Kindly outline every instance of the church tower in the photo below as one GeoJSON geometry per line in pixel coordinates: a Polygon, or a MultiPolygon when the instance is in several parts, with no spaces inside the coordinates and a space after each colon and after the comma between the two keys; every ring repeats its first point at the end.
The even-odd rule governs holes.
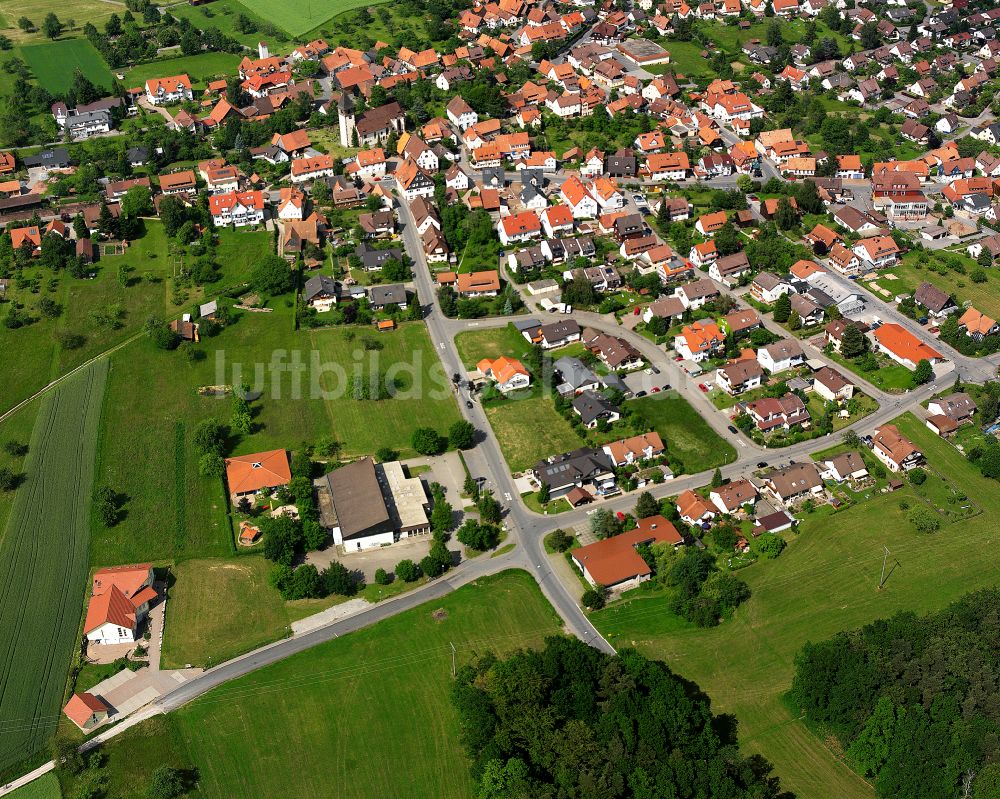
{"type": "Polygon", "coordinates": [[[345,147],[351,147],[354,133],[356,128],[355,117],[355,108],[354,101],[348,93],[343,92],[340,97],[337,103],[340,139],[341,145],[345,147]]]}

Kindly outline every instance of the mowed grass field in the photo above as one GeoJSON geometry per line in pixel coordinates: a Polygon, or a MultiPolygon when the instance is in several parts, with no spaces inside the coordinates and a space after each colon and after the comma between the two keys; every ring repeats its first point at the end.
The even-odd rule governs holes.
{"type": "Polygon", "coordinates": [[[41,750],[56,726],[69,664],[76,644],[88,574],[89,513],[99,414],[107,376],[107,362],[98,362],[75,375],[42,399],[24,470],[27,477],[17,492],[0,548],[0,720],[0,769],[10,766],[41,750]]]}
{"type": "Polygon", "coordinates": [[[268,21],[245,6],[237,0],[213,0],[213,2],[192,7],[189,3],[171,4],[170,13],[178,19],[185,18],[201,30],[215,27],[223,33],[236,39],[256,51],[257,43],[263,39],[268,42],[273,52],[278,52],[279,46],[289,41],[289,34],[276,28],[265,33],[262,32],[268,21]],[[247,34],[235,29],[235,21],[241,13],[257,23],[258,30],[247,34]]]}
{"type": "Polygon", "coordinates": [[[991,554],[1000,536],[1000,485],[984,478],[953,446],[937,438],[916,418],[908,414],[897,421],[902,432],[926,453],[930,466],[983,508],[982,514],[952,524],[941,514],[942,529],[931,537],[917,534],[900,504],[904,500],[914,509],[924,501],[908,487],[889,495],[880,495],[834,514],[806,515],[800,533],[791,535],[789,548],[775,561],[761,561],[738,573],[751,587],[753,597],[717,629],[698,629],[669,614],[662,598],[642,597],[594,615],[594,620],[615,646],[632,645],[669,663],[676,672],[696,682],[713,699],[713,711],[736,714],[744,749],[762,754],[774,764],[785,788],[810,799],[873,799],[874,790],[846,766],[830,742],[815,736],[781,700],[791,685],[795,657],[802,645],[904,610],[919,613],[939,609],[965,593],[996,582],[996,567],[991,554]],[[883,590],[878,592],[883,546],[890,549],[892,570],[883,590]]]}
{"type": "Polygon", "coordinates": [[[162,76],[186,74],[190,77],[195,88],[206,84],[209,79],[234,74],[241,57],[235,54],[213,52],[181,57],[165,59],[138,65],[126,71],[124,85],[129,86],[143,86],[148,79],[162,76]]]}
{"type": "MultiPolygon", "coordinates": [[[[226,798],[236,796],[336,796],[340,799],[360,799],[375,796],[404,796],[467,799],[472,793],[467,764],[458,742],[459,726],[448,695],[451,684],[451,643],[456,646],[458,666],[489,650],[501,653],[517,648],[540,645],[545,636],[559,634],[561,624],[530,576],[522,572],[508,572],[477,581],[447,596],[312,649],[216,689],[194,703],[164,717],[156,718],[114,739],[107,746],[108,796],[143,796],[152,770],[161,763],[199,770],[198,796],[226,798]]],[[[74,786],[67,782],[64,795],[72,796],[74,786]]]]}
{"type": "Polygon", "coordinates": [[[59,781],[53,773],[48,773],[8,795],[10,799],[61,799],[62,794],[60,788],[59,781]]]}
{"type": "Polygon", "coordinates": [[[40,28],[45,17],[49,12],[55,13],[64,24],[71,19],[75,22],[77,30],[90,21],[101,30],[107,18],[117,11],[120,17],[124,10],[121,6],[101,0],[12,0],[0,0],[0,16],[2,16],[3,33],[15,41],[47,41],[40,28]],[[17,28],[17,20],[23,16],[29,17],[39,29],[32,33],[26,33],[17,28]]]}
{"type": "MultiPolygon", "coordinates": [[[[39,84],[52,93],[59,94],[69,89],[72,84],[75,71],[79,70],[96,85],[109,89],[112,85],[113,77],[105,61],[89,41],[82,38],[75,38],[35,44],[26,44],[21,49],[24,58],[39,84]]],[[[59,8],[56,13],[63,17],[66,12],[59,8]]],[[[37,19],[35,24],[41,24],[41,19],[37,19]]],[[[33,10],[32,15],[39,14],[33,10]]]]}
{"type": "Polygon", "coordinates": [[[485,408],[486,413],[511,472],[519,472],[534,466],[540,459],[555,455],[583,446],[583,442],[573,430],[567,421],[560,416],[549,397],[539,396],[523,399],[513,399],[485,408]]]}
{"type": "Polygon", "coordinates": [[[491,328],[462,332],[455,336],[455,344],[464,365],[470,369],[474,369],[479,361],[484,358],[495,359],[501,356],[521,359],[530,351],[531,345],[517,330],[512,324],[502,328],[491,328]]]}
{"type": "Polygon", "coordinates": [[[256,15],[270,21],[293,36],[299,36],[321,25],[328,20],[342,13],[353,9],[378,4],[361,0],[334,0],[330,2],[320,2],[316,0],[284,0],[280,3],[276,0],[241,0],[242,4],[256,15]]]}
{"type": "Polygon", "coordinates": [[[268,576],[272,564],[258,554],[225,560],[215,559],[194,559],[185,561],[172,568],[175,581],[169,597],[169,622],[166,627],[161,663],[162,668],[179,668],[189,664],[204,666],[210,662],[216,664],[282,636],[289,623],[284,603],[276,591],[268,586],[268,576]]]}
{"type": "MultiPolygon", "coordinates": [[[[5,443],[13,441],[30,446],[30,442],[40,403],[32,401],[0,424],[0,442],[5,443]]],[[[2,543],[10,511],[16,497],[16,491],[0,492],[0,543],[2,543]]],[[[10,468],[15,474],[23,474],[25,469],[26,456],[13,456],[0,449],[0,467],[10,468]]]]}
{"type": "Polygon", "coordinates": [[[1000,278],[995,269],[982,269],[964,251],[960,252],[946,252],[941,254],[948,258],[955,257],[965,270],[966,275],[950,269],[942,273],[928,269],[928,265],[939,261],[936,253],[912,251],[905,256],[899,264],[884,271],[874,283],[892,296],[913,292],[921,283],[926,281],[956,298],[960,306],[967,302],[992,318],[1000,318],[1000,278]],[[978,269],[986,276],[986,281],[976,284],[970,278],[971,273],[978,269]],[[926,256],[927,263],[921,264],[921,256],[926,256]]]}
{"type": "Polygon", "coordinates": [[[652,429],[659,433],[667,447],[671,467],[676,473],[682,469],[685,473],[696,473],[721,466],[736,459],[736,451],[728,442],[719,436],[686,400],[672,392],[665,392],[655,396],[650,396],[630,401],[629,406],[644,418],[652,429]]]}

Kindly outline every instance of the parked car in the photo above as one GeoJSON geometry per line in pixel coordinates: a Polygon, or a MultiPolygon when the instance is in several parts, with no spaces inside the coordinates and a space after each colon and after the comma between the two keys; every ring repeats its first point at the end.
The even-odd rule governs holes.
{"type": "Polygon", "coordinates": [[[738,429],[734,426],[733,425],[729,425],[727,429],[730,433],[734,434],[734,435],[739,433],[738,429]]]}
{"type": "Polygon", "coordinates": [[[707,385],[703,383],[699,383],[698,388],[703,392],[708,393],[709,389],[707,385]]]}
{"type": "Polygon", "coordinates": [[[656,386],[653,386],[651,390],[652,393],[658,393],[660,392],[660,388],[656,386]]]}
{"type": "Polygon", "coordinates": [[[767,467],[769,462],[763,461],[757,463],[757,468],[758,468],[762,469],[767,467]]]}
{"type": "Polygon", "coordinates": [[[637,398],[645,397],[647,395],[647,391],[641,390],[637,392],[633,395],[637,398]]]}
{"type": "Polygon", "coordinates": [[[466,404],[467,408],[471,409],[473,406],[473,405],[472,401],[467,401],[466,404]]]}

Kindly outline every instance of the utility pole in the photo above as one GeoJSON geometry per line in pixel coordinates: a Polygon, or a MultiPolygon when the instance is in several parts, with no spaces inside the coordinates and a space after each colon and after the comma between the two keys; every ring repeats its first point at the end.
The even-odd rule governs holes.
{"type": "Polygon", "coordinates": [[[887,547],[883,546],[884,553],[882,566],[881,575],[878,587],[879,591],[883,587],[885,580],[885,571],[886,567],[887,559],[890,554],[890,552],[887,547]]]}
{"type": "Polygon", "coordinates": [[[457,675],[456,670],[456,648],[453,642],[449,642],[451,647],[452,661],[451,673],[452,679],[455,679],[457,675]]]}

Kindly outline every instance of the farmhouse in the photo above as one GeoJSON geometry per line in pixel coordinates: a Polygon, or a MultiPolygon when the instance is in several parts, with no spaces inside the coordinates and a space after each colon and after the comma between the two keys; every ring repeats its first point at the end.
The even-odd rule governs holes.
{"type": "Polygon", "coordinates": [[[94,575],[91,596],[84,625],[84,633],[88,641],[97,644],[131,643],[137,640],[139,628],[147,616],[151,604],[158,596],[153,586],[153,564],[146,563],[100,569],[94,575]]]}
{"type": "Polygon", "coordinates": [[[637,551],[638,546],[660,543],[667,543],[676,547],[683,544],[684,540],[673,524],[662,516],[656,515],[638,521],[636,528],[625,533],[571,551],[571,557],[591,585],[604,587],[612,591],[622,591],[637,587],[641,583],[650,579],[653,571],[637,551]]]}

